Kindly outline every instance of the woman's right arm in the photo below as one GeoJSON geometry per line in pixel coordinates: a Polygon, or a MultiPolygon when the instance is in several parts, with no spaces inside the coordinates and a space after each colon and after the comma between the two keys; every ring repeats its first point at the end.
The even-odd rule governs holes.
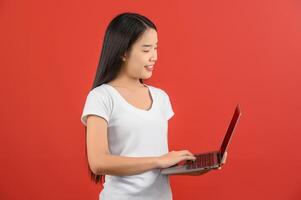
{"type": "Polygon", "coordinates": [[[93,115],[89,115],[87,118],[87,153],[89,165],[92,172],[98,175],[112,175],[121,176],[132,175],[141,173],[157,168],[165,168],[174,165],[183,160],[194,160],[195,158],[192,153],[186,150],[178,151],[172,151],[162,156],[156,157],[134,157],[118,156],[110,154],[108,147],[107,130],[107,121],[100,117],[93,115]]]}

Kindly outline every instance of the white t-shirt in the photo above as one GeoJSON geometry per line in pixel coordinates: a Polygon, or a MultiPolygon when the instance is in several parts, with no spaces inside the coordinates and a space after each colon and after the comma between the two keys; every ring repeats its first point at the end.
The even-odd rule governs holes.
{"type": "MultiPolygon", "coordinates": [[[[81,118],[81,122],[86,126],[87,115],[91,114],[103,117],[108,123],[108,137],[109,151],[114,155],[133,157],[147,157],[160,156],[169,152],[168,147],[168,121],[174,114],[169,97],[164,90],[145,84],[148,88],[153,101],[150,109],[146,110],[138,108],[126,101],[116,88],[108,84],[103,84],[90,91],[87,96],[83,111],[81,118]]],[[[172,200],[172,192],[169,181],[169,176],[160,174],[160,169],[153,169],[139,174],[124,176],[120,176],[106,175],[103,189],[99,195],[99,200],[172,200]]]]}

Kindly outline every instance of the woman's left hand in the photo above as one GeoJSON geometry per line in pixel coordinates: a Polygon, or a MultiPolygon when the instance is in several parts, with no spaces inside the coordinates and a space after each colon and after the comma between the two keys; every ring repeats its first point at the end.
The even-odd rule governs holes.
{"type": "MultiPolygon", "coordinates": [[[[226,163],[227,156],[227,152],[225,152],[224,156],[221,163],[222,163],[222,165],[226,163]]],[[[217,168],[220,170],[221,168],[222,167],[217,168]]]]}

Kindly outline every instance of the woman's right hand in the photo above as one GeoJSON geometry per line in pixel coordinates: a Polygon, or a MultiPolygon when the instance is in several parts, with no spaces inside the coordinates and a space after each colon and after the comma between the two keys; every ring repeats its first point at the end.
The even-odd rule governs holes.
{"type": "Polygon", "coordinates": [[[162,156],[158,157],[158,162],[159,168],[167,168],[176,164],[184,160],[195,160],[196,158],[190,151],[186,150],[182,150],[180,151],[172,151],[162,156]]]}

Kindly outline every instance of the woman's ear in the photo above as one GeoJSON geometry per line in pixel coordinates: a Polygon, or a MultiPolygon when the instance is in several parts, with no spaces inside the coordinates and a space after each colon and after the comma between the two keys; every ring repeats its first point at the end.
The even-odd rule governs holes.
{"type": "Polygon", "coordinates": [[[126,53],[122,56],[122,60],[125,61],[126,61],[127,54],[126,53]]]}

